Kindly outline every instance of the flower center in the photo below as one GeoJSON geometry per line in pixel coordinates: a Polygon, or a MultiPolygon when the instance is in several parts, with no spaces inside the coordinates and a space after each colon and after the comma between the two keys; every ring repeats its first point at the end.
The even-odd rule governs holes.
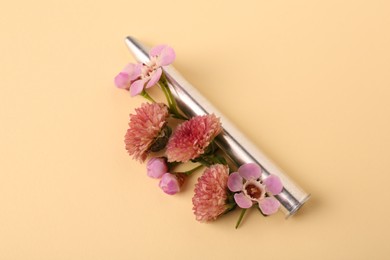
{"type": "Polygon", "coordinates": [[[245,189],[248,196],[249,196],[254,199],[258,199],[260,198],[262,194],[262,190],[256,185],[251,183],[251,184],[246,185],[245,189]]]}
{"type": "Polygon", "coordinates": [[[155,56],[151,57],[149,62],[143,66],[142,71],[142,77],[145,78],[149,78],[154,71],[158,69],[159,66],[157,64],[157,57],[153,57],[155,56]]]}

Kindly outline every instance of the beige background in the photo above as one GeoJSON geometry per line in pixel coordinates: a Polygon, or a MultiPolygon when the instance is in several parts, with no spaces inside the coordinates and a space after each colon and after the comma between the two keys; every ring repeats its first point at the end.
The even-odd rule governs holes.
{"type": "Polygon", "coordinates": [[[388,1],[205,1],[46,1],[1,1],[0,13],[0,259],[292,259],[390,259],[389,189],[390,175],[390,89],[390,5],[388,1]],[[157,187],[157,182],[145,176],[145,166],[131,160],[124,150],[123,137],[127,127],[128,114],[144,100],[132,97],[114,87],[112,78],[127,62],[133,61],[122,40],[129,33],[149,44],[169,43],[178,52],[175,67],[298,183],[314,196],[294,218],[285,221],[282,212],[267,220],[255,212],[250,212],[239,230],[233,229],[239,212],[232,213],[211,224],[198,224],[193,217],[191,199],[195,177],[188,183],[183,193],[172,197],[163,194],[157,187]]]}

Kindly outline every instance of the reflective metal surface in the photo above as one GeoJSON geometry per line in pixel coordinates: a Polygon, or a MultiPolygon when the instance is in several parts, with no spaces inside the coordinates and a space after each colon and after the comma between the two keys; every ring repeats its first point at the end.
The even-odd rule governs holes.
{"type": "MultiPolygon", "coordinates": [[[[212,113],[220,117],[224,131],[217,137],[216,142],[218,146],[222,149],[233,163],[237,166],[247,163],[252,162],[259,164],[262,168],[265,176],[272,174],[279,176],[283,183],[284,187],[283,191],[274,197],[281,203],[284,212],[286,213],[287,217],[294,214],[308,199],[310,195],[304,191],[296,184],[280,169],[272,162],[242,134],[239,130],[208,101],[188,82],[171,66],[164,68],[172,92],[175,97],[179,107],[187,116],[204,115],[212,113]]],[[[129,36],[125,40],[128,47],[136,59],[141,62],[145,63],[149,61],[148,49],[134,38],[129,36]]]]}

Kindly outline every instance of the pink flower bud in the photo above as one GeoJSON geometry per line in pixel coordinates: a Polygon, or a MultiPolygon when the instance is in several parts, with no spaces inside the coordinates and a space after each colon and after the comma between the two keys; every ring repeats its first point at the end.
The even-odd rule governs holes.
{"type": "Polygon", "coordinates": [[[165,173],[162,177],[160,181],[159,186],[164,192],[170,195],[173,195],[179,192],[180,190],[181,184],[179,180],[176,175],[169,173],[165,173]]]}
{"type": "Polygon", "coordinates": [[[152,178],[161,178],[162,175],[168,172],[168,167],[166,162],[166,158],[162,157],[154,157],[150,159],[147,164],[147,175],[152,178]]]}

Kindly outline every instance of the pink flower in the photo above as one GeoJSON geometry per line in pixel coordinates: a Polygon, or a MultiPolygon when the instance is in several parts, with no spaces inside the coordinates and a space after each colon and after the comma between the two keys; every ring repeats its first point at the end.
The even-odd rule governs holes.
{"type": "Polygon", "coordinates": [[[215,220],[219,216],[225,212],[228,208],[227,203],[228,196],[227,192],[228,171],[228,167],[221,164],[215,164],[206,169],[202,176],[198,180],[198,182],[195,186],[195,193],[193,198],[192,198],[194,214],[195,214],[197,220],[202,222],[215,220]]]}
{"type": "Polygon", "coordinates": [[[150,50],[149,54],[150,60],[147,64],[143,64],[140,75],[140,78],[131,84],[130,92],[131,96],[139,95],[145,88],[149,88],[155,85],[159,80],[162,74],[162,66],[166,66],[172,63],[176,56],[174,50],[170,47],[166,45],[158,45],[150,50]]]}
{"type": "Polygon", "coordinates": [[[179,125],[174,132],[167,145],[167,151],[166,151],[169,162],[177,161],[182,162],[186,162],[196,158],[203,154],[208,146],[213,140],[222,130],[221,124],[218,118],[213,114],[209,115],[201,116],[196,116],[185,122],[179,125]]]}
{"type": "Polygon", "coordinates": [[[266,196],[266,193],[273,195],[279,194],[282,190],[283,186],[279,178],[275,175],[271,175],[264,179],[261,179],[262,171],[261,167],[254,163],[247,163],[238,168],[238,172],[231,173],[228,179],[228,188],[233,192],[240,192],[233,195],[237,205],[241,208],[248,208],[252,207],[253,203],[257,202],[260,209],[264,215],[270,215],[276,213],[279,208],[280,204],[273,196],[266,196]]]}
{"type": "Polygon", "coordinates": [[[165,157],[154,157],[150,159],[147,164],[147,175],[152,178],[161,178],[162,175],[168,172],[168,168],[167,164],[166,159],[165,157]]]}
{"type": "Polygon", "coordinates": [[[185,178],[185,175],[181,173],[172,174],[170,173],[166,173],[164,174],[163,174],[161,179],[159,183],[159,186],[166,194],[173,195],[179,192],[181,187],[184,182],[185,178]]]}
{"type": "Polygon", "coordinates": [[[115,85],[119,88],[125,89],[129,90],[132,83],[137,80],[141,77],[141,74],[142,64],[134,64],[130,63],[114,78],[115,85]]]}
{"type": "Polygon", "coordinates": [[[167,123],[167,119],[169,115],[167,106],[162,103],[145,103],[141,105],[141,107],[136,109],[136,114],[131,114],[130,117],[129,128],[126,133],[125,137],[125,141],[126,149],[133,158],[142,162],[146,159],[147,155],[150,150],[152,146],[163,130],[167,123]]]}

